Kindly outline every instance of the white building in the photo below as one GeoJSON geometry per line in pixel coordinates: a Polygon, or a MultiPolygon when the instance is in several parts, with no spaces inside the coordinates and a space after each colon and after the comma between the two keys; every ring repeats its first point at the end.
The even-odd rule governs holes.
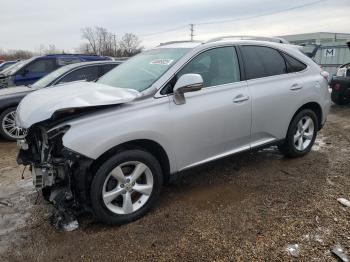
{"type": "Polygon", "coordinates": [[[310,33],[292,35],[288,35],[280,36],[283,38],[294,44],[300,45],[307,44],[314,44],[321,45],[314,58],[314,60],[320,65],[331,74],[334,74],[339,66],[346,63],[350,63],[350,50],[346,43],[350,41],[350,34],[343,33],[318,32],[314,33],[310,33]]]}

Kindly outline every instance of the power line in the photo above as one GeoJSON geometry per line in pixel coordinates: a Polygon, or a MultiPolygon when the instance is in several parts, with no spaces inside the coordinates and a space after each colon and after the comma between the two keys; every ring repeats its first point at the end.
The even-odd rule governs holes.
{"type": "MultiPolygon", "coordinates": [[[[262,17],[268,16],[281,13],[290,11],[306,7],[318,4],[322,2],[325,2],[330,0],[320,0],[316,1],[300,5],[289,8],[284,9],[259,15],[257,15],[245,17],[233,19],[222,20],[207,22],[201,22],[194,24],[190,24],[190,28],[191,32],[190,37],[191,35],[191,39],[193,39],[192,32],[193,34],[192,29],[194,30],[191,25],[195,26],[196,25],[207,25],[224,23],[228,23],[246,20],[262,17]]],[[[187,27],[187,25],[183,25],[178,27],[162,31],[154,32],[153,33],[139,34],[140,37],[146,37],[160,34],[164,34],[170,32],[177,31],[183,29],[187,27]]]]}
{"type": "Polygon", "coordinates": [[[185,26],[181,26],[167,30],[155,32],[153,33],[141,34],[138,36],[145,37],[159,34],[163,34],[169,32],[177,31],[179,30],[187,27],[187,25],[183,25],[185,26]]]}
{"type": "Polygon", "coordinates": [[[252,19],[261,17],[268,16],[281,13],[286,12],[305,7],[310,6],[321,3],[321,2],[330,1],[328,0],[320,0],[309,3],[308,3],[301,5],[276,11],[259,15],[252,16],[239,18],[235,19],[230,19],[217,21],[207,22],[196,23],[196,25],[207,25],[212,24],[227,23],[239,21],[252,19]]]}

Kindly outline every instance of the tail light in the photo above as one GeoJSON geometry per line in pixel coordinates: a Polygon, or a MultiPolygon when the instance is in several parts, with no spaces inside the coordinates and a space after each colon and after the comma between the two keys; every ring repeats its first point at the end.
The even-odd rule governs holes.
{"type": "Polygon", "coordinates": [[[330,74],[326,71],[321,71],[320,74],[326,81],[328,81],[329,75],[330,74]]]}

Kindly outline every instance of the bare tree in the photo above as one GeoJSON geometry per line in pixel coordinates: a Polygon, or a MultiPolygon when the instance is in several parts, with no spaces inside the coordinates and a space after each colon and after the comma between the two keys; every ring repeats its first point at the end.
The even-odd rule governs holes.
{"type": "Polygon", "coordinates": [[[57,47],[53,44],[49,44],[51,45],[46,46],[42,44],[40,46],[36,48],[35,54],[40,55],[51,54],[55,54],[64,53],[64,51],[62,51],[56,48],[57,47]]]}
{"type": "Polygon", "coordinates": [[[116,37],[116,36],[103,27],[86,27],[82,29],[82,38],[88,41],[87,42],[79,46],[77,50],[82,53],[103,55],[116,57],[119,56],[131,56],[140,52],[143,49],[140,45],[141,42],[136,35],[129,33],[125,34],[119,42],[116,37]]]}
{"type": "Polygon", "coordinates": [[[105,28],[99,27],[92,28],[90,27],[86,27],[82,29],[82,38],[88,41],[87,45],[84,46],[85,52],[90,53],[101,55],[105,55],[112,56],[114,55],[115,45],[115,40],[114,42],[115,37],[112,33],[108,32],[105,28]]]}
{"type": "Polygon", "coordinates": [[[141,42],[141,40],[135,35],[131,33],[126,33],[122,38],[122,39],[119,44],[122,55],[123,56],[129,57],[141,52],[143,48],[144,47],[140,46],[141,42]]]}
{"type": "Polygon", "coordinates": [[[34,54],[33,52],[25,50],[7,50],[9,51],[0,50],[0,59],[3,60],[12,60],[23,59],[27,59],[33,56],[34,54]]]}

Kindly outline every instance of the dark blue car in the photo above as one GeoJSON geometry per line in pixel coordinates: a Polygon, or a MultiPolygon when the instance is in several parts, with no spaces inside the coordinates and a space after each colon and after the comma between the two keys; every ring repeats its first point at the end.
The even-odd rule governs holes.
{"type": "Polygon", "coordinates": [[[67,54],[56,54],[54,55],[46,55],[32,58],[27,60],[21,61],[10,67],[4,70],[0,74],[0,88],[4,88],[12,86],[27,85],[31,84],[35,82],[39,79],[51,72],[62,66],[69,64],[80,62],[93,61],[112,60],[108,57],[93,55],[67,54]]]}

